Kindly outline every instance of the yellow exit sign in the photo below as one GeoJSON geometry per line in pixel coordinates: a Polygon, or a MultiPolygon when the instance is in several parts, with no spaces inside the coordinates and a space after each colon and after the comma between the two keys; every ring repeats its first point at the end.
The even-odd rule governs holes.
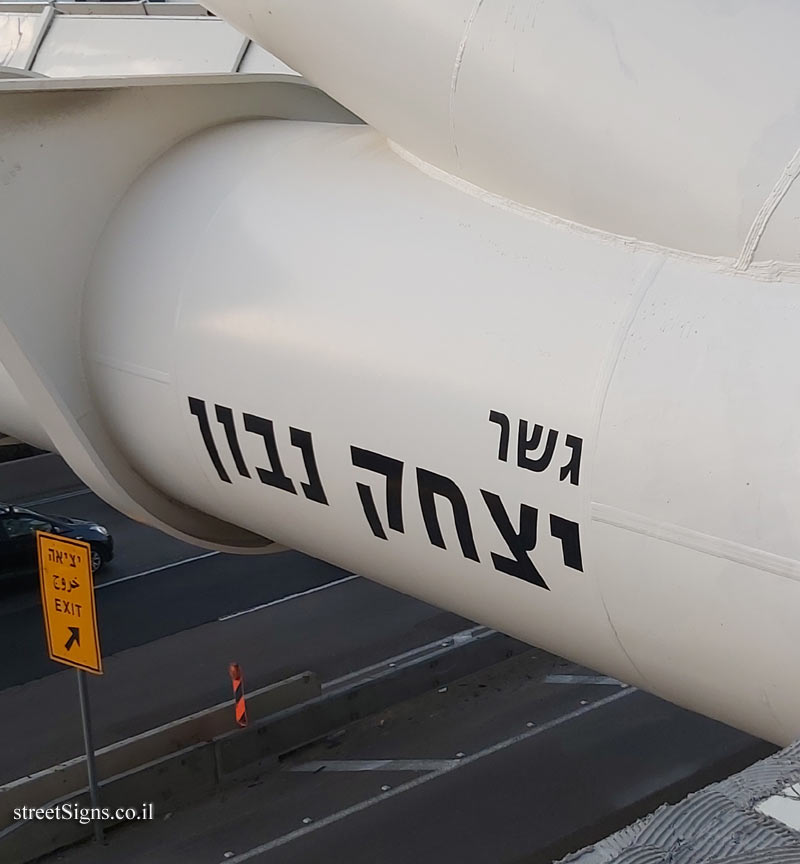
{"type": "Polygon", "coordinates": [[[37,532],[40,583],[49,656],[53,660],[102,675],[102,660],[99,644],[91,563],[91,548],[88,543],[43,532],[37,532]]]}

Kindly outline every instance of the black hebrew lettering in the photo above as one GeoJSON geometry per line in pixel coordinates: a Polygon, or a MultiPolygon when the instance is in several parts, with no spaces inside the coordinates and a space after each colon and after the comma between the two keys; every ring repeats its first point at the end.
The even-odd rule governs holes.
{"type": "MultiPolygon", "coordinates": [[[[535,423],[529,437],[529,421],[521,418],[518,422],[517,447],[517,466],[537,472],[544,472],[552,463],[560,432],[549,428],[546,439],[542,444],[545,427],[535,423]],[[536,455],[541,446],[542,452],[536,455]]],[[[568,463],[559,467],[559,481],[569,480],[572,485],[579,485],[583,439],[568,433],[565,437],[566,447],[570,449],[571,453],[568,463]]],[[[509,416],[501,412],[490,410],[489,421],[498,425],[500,429],[498,456],[499,461],[508,461],[510,430],[509,416]]]]}
{"type": "Polygon", "coordinates": [[[426,529],[431,543],[439,548],[446,549],[436,509],[435,495],[449,499],[452,508],[456,531],[464,557],[476,561],[480,561],[475,545],[466,501],[458,486],[449,478],[417,467],[418,492],[421,510],[426,529]]]}
{"type": "Polygon", "coordinates": [[[580,542],[579,525],[574,522],[551,513],[550,520],[550,535],[561,541],[563,562],[565,566],[583,572],[581,547],[580,542]]]}
{"type": "Polygon", "coordinates": [[[527,553],[535,548],[537,540],[537,530],[538,512],[536,508],[524,504],[520,504],[519,531],[515,530],[510,520],[500,497],[493,493],[481,489],[481,494],[498,529],[513,556],[509,558],[495,553],[490,554],[496,570],[549,590],[549,587],[531,560],[527,553]]]}
{"type": "Polygon", "coordinates": [[[373,535],[380,539],[387,540],[387,536],[384,530],[377,511],[370,487],[366,484],[357,481],[356,485],[359,496],[364,512],[373,535]]]}
{"type": "MultiPolygon", "coordinates": [[[[388,527],[403,534],[404,530],[402,508],[402,478],[404,466],[403,462],[369,450],[351,446],[351,457],[353,465],[386,476],[386,502],[388,527]]],[[[360,482],[356,484],[362,507],[373,534],[381,539],[388,539],[380,520],[370,486],[360,482]]]]}
{"type": "Polygon", "coordinates": [[[535,424],[530,440],[527,436],[528,424],[526,420],[520,419],[518,430],[518,466],[534,471],[539,472],[546,470],[552,459],[558,435],[556,430],[550,429],[543,454],[538,458],[529,458],[526,453],[538,449],[544,428],[539,424],[535,424]]]}
{"type": "Polygon", "coordinates": [[[301,450],[308,479],[308,483],[300,483],[306,498],[313,501],[327,505],[328,501],[322,485],[315,457],[311,432],[290,427],[290,436],[291,444],[301,450]]]}
{"type": "Polygon", "coordinates": [[[566,446],[572,449],[572,454],[568,463],[560,469],[559,479],[562,481],[568,478],[572,485],[579,485],[580,464],[581,460],[582,446],[583,442],[581,438],[568,434],[566,437],[566,446]]]}
{"type": "Polygon", "coordinates": [[[232,410],[230,408],[216,404],[215,409],[217,419],[224,427],[230,451],[238,471],[241,476],[248,478],[251,476],[243,458],[239,443],[232,410]]]}
{"type": "Polygon", "coordinates": [[[220,479],[224,482],[228,483],[232,482],[226,470],[221,461],[210,427],[205,401],[192,397],[188,397],[190,412],[197,418],[201,435],[208,454],[220,479]]]}
{"type": "Polygon", "coordinates": [[[508,457],[508,453],[510,432],[510,422],[508,417],[503,413],[490,410],[489,415],[489,421],[500,425],[500,434],[498,456],[499,461],[507,461],[508,457]]]}
{"type": "Polygon", "coordinates": [[[263,438],[270,465],[269,469],[257,467],[256,471],[262,483],[288,492],[292,494],[297,494],[294,485],[289,477],[284,473],[279,454],[275,437],[273,424],[271,420],[255,415],[244,413],[244,425],[246,430],[259,435],[263,438]]]}

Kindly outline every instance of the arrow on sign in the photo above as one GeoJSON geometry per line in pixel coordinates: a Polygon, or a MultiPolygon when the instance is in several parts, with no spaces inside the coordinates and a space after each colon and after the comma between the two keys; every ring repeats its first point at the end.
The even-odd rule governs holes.
{"type": "Polygon", "coordinates": [[[65,644],[65,649],[68,650],[71,648],[74,643],[80,646],[80,632],[78,627],[69,627],[71,635],[65,644]]]}

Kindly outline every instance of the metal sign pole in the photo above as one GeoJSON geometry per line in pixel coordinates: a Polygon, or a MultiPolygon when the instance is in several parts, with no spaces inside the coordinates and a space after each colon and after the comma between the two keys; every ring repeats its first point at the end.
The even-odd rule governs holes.
{"type": "MultiPolygon", "coordinates": [[[[95,761],[95,756],[92,735],[88,690],[85,670],[77,669],[77,676],[83,732],[86,755],[91,808],[99,808],[99,801],[95,761]]],[[[98,843],[104,843],[103,825],[101,819],[94,819],[94,828],[95,838],[98,843]]]]}

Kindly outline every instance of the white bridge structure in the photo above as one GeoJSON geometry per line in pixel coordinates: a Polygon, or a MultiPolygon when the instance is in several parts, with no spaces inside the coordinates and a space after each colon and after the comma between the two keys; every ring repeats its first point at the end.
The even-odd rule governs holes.
{"type": "Polygon", "coordinates": [[[788,0],[719,3],[595,0],[207,0],[208,16],[195,4],[0,3],[0,59],[9,77],[0,84],[0,430],[59,453],[94,491],[126,514],[204,547],[250,553],[293,547],[493,627],[779,744],[800,737],[800,183],[800,7],[788,0]]]}

